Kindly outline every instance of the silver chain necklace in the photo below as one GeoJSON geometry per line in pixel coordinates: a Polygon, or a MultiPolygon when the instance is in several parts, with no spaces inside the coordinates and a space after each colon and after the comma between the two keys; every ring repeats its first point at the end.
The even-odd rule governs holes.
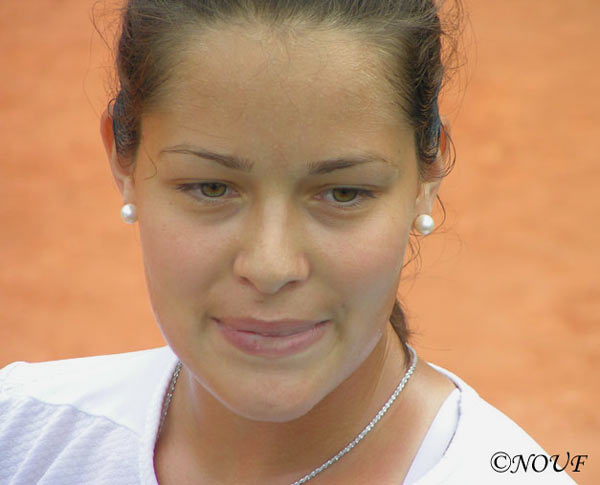
{"type": "MultiPolygon", "coordinates": [[[[373,428],[388,410],[404,387],[412,375],[417,364],[418,358],[416,352],[410,345],[406,344],[410,351],[412,356],[411,365],[403,377],[400,383],[390,397],[379,411],[366,427],[350,442],[338,453],[320,466],[291,485],[300,485],[308,481],[331,465],[335,463],[342,457],[356,446],[373,428]]],[[[170,387],[165,400],[158,432],[160,434],[165,421],[176,383],[182,367],[182,362],[178,362],[172,377],[170,387]]]]}

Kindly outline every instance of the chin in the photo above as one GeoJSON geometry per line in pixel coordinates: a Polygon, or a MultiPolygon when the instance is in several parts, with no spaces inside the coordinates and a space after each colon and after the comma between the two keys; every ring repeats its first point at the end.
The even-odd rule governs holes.
{"type": "Polygon", "coordinates": [[[257,387],[251,392],[241,392],[249,389],[239,389],[228,399],[223,396],[214,396],[232,412],[239,416],[255,421],[281,423],[297,419],[308,413],[324,397],[310,392],[303,392],[298,389],[262,391],[257,387]]]}

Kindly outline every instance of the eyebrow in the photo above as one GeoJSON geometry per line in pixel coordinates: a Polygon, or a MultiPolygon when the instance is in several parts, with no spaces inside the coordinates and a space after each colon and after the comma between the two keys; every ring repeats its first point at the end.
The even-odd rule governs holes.
{"type": "MultiPolygon", "coordinates": [[[[215,153],[201,148],[193,148],[187,145],[176,145],[178,146],[168,147],[160,151],[159,156],[165,153],[175,153],[192,155],[218,163],[230,169],[239,170],[250,173],[254,167],[254,163],[247,159],[234,156],[215,153]]],[[[373,162],[384,163],[390,167],[395,168],[391,162],[384,158],[374,154],[366,154],[364,155],[343,157],[319,161],[311,162],[307,163],[308,175],[320,175],[330,173],[337,170],[373,162]]]]}

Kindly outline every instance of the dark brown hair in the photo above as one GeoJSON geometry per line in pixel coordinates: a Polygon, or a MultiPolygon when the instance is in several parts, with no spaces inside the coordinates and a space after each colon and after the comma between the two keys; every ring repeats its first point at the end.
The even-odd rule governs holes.
{"type": "MultiPolygon", "coordinates": [[[[377,51],[382,62],[382,74],[397,95],[393,101],[402,115],[413,128],[421,179],[441,178],[449,173],[454,163],[454,152],[450,150],[443,171],[434,162],[438,159],[442,132],[445,128],[440,119],[438,100],[446,69],[443,46],[450,47],[447,52],[454,53],[456,44],[447,34],[456,32],[460,16],[460,3],[455,1],[451,27],[444,29],[440,18],[441,2],[432,0],[129,0],[123,10],[117,52],[118,92],[113,100],[112,113],[116,147],[120,162],[124,167],[134,163],[140,141],[141,115],[159,101],[179,61],[178,53],[182,52],[191,32],[200,33],[233,23],[245,25],[263,24],[279,34],[316,29],[340,30],[353,33],[367,46],[377,51]]],[[[411,335],[401,303],[396,299],[390,320],[403,345],[406,357],[411,360],[406,345],[411,335]]],[[[411,241],[412,262],[418,254],[411,241]]]]}

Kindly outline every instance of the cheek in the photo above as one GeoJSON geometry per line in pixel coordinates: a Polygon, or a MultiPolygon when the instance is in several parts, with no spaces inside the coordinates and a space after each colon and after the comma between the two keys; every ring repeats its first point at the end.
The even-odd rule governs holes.
{"type": "Polygon", "coordinates": [[[190,306],[202,309],[211,284],[218,279],[217,271],[223,271],[225,265],[221,253],[224,247],[223,236],[213,227],[203,227],[199,220],[192,220],[173,210],[169,210],[170,205],[151,201],[144,206],[140,212],[139,227],[146,277],[152,305],[156,312],[166,315],[184,315],[184,310],[189,312],[190,306]]]}
{"type": "MultiPolygon", "coordinates": [[[[330,247],[327,258],[328,274],[327,279],[331,284],[333,288],[341,288],[344,292],[344,299],[354,306],[367,304],[371,301],[375,304],[390,296],[390,291],[395,296],[401,272],[408,239],[409,230],[405,222],[401,220],[390,222],[387,217],[374,218],[362,222],[357,228],[343,237],[337,237],[326,242],[325,246],[330,247]]],[[[370,307],[365,313],[372,312],[374,308],[370,307]]]]}
{"type": "Polygon", "coordinates": [[[408,239],[409,228],[401,221],[397,221],[393,224],[385,221],[372,220],[370,224],[365,224],[350,237],[342,238],[338,241],[336,253],[329,258],[329,276],[324,276],[327,286],[337,293],[336,298],[341,302],[338,315],[342,323],[339,327],[340,337],[345,343],[347,362],[351,371],[368,357],[387,327],[391,311],[396,298],[408,239]]]}

